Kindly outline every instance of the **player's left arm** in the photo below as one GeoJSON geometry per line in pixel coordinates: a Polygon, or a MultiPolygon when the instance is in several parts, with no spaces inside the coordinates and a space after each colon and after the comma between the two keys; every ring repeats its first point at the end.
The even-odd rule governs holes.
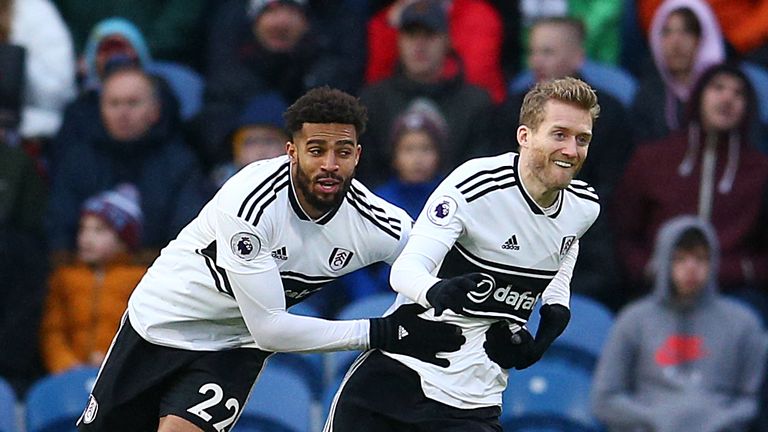
{"type": "Polygon", "coordinates": [[[542,296],[543,305],[540,309],[541,318],[535,338],[530,335],[525,328],[513,335],[505,321],[501,321],[492,325],[486,333],[486,340],[484,347],[489,358],[504,368],[525,369],[538,361],[556,339],[565,329],[570,319],[569,299],[570,295],[570,283],[578,254],[578,239],[569,250],[561,263],[560,269],[545,290],[542,296]]]}

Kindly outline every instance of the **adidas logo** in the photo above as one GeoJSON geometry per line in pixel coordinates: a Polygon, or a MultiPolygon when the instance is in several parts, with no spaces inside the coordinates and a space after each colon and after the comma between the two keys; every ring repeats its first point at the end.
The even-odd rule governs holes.
{"type": "Polygon", "coordinates": [[[287,250],[288,249],[284,246],[280,248],[271,252],[271,256],[275,259],[285,261],[288,259],[287,250]]]}
{"type": "Polygon", "coordinates": [[[520,249],[516,236],[517,235],[512,235],[501,247],[502,249],[511,250],[515,250],[515,251],[520,249]]]}
{"type": "Polygon", "coordinates": [[[408,331],[402,326],[398,326],[398,340],[402,340],[403,339],[409,335],[408,331]]]}

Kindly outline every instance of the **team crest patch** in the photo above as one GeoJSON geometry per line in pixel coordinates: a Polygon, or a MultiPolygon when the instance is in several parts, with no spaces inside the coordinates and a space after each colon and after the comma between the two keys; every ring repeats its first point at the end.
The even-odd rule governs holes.
{"type": "Polygon", "coordinates": [[[454,215],[457,208],[457,202],[451,197],[444,195],[434,200],[429,204],[428,211],[428,216],[429,220],[436,225],[441,226],[447,225],[454,215]]]}
{"type": "Polygon", "coordinates": [[[340,270],[349,264],[354,254],[352,251],[342,248],[337,247],[333,249],[328,261],[329,265],[332,270],[336,271],[340,270]]]}
{"type": "Polygon", "coordinates": [[[569,236],[563,237],[560,250],[560,259],[562,260],[570,249],[574,242],[576,238],[576,236],[571,235],[573,236],[569,236]]]}
{"type": "Polygon", "coordinates": [[[230,242],[233,253],[240,258],[244,260],[249,261],[255,258],[260,250],[261,246],[261,242],[254,234],[246,232],[241,232],[236,234],[232,237],[230,242]]]}
{"type": "Polygon", "coordinates": [[[83,423],[90,424],[96,417],[98,410],[98,403],[93,395],[94,394],[90,394],[86,408],[82,415],[83,423]]]}

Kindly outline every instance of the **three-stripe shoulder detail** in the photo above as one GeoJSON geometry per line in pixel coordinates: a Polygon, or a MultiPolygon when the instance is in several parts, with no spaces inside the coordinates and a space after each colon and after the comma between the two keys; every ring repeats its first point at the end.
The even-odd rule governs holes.
{"type": "Polygon", "coordinates": [[[283,164],[252,190],[242,203],[238,212],[238,217],[241,217],[255,225],[257,224],[265,208],[276,199],[278,192],[289,184],[289,163],[283,164]]]}
{"type": "Polygon", "coordinates": [[[566,189],[569,192],[580,198],[599,203],[599,197],[597,193],[594,188],[587,183],[583,181],[574,179],[566,189]]]}
{"type": "Polygon", "coordinates": [[[371,204],[364,192],[352,184],[347,194],[346,198],[350,205],[358,211],[362,216],[384,232],[397,240],[400,239],[402,228],[402,219],[391,217],[384,208],[371,204]]]}
{"type": "Polygon", "coordinates": [[[467,202],[473,201],[491,192],[504,189],[515,186],[517,183],[514,167],[509,165],[505,165],[496,168],[479,171],[473,174],[457,184],[456,185],[457,190],[463,195],[467,202]]]}

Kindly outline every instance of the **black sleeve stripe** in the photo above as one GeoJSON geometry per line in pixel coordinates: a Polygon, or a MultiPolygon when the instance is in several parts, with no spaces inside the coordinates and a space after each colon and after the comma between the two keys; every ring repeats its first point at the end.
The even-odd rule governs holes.
{"type": "Polygon", "coordinates": [[[354,202],[363,208],[369,210],[370,215],[374,217],[381,222],[389,225],[393,230],[400,231],[402,224],[400,220],[401,219],[390,217],[383,208],[374,206],[369,203],[365,196],[350,190],[348,196],[349,202],[354,202]]]}
{"type": "Polygon", "coordinates": [[[578,191],[572,188],[569,187],[565,190],[580,198],[587,200],[592,201],[599,204],[599,199],[597,195],[596,194],[592,194],[586,191],[578,191]]]}
{"type": "Polygon", "coordinates": [[[514,171],[513,167],[508,165],[504,165],[490,170],[485,170],[479,171],[457,184],[456,183],[456,188],[459,189],[463,186],[467,184],[477,178],[484,175],[490,175],[498,173],[503,171],[508,170],[513,173],[514,171]]]}
{"type": "Polygon", "coordinates": [[[248,219],[252,213],[255,206],[274,186],[278,177],[287,176],[288,172],[289,163],[285,163],[279,167],[276,171],[271,174],[255,188],[251,191],[242,203],[238,212],[238,217],[244,217],[248,219]],[[247,216],[244,216],[244,213],[250,202],[250,209],[247,216]],[[254,201],[253,199],[260,191],[261,193],[254,201]],[[266,186],[271,183],[272,187],[268,187],[266,186]]]}
{"type": "Polygon", "coordinates": [[[386,215],[386,209],[376,206],[372,204],[368,201],[365,192],[360,189],[353,183],[351,186],[350,191],[356,195],[354,196],[360,197],[362,201],[366,204],[366,206],[383,214],[386,215]]]}
{"type": "Polygon", "coordinates": [[[265,210],[270,204],[276,200],[277,196],[277,192],[286,187],[290,183],[286,175],[283,183],[275,186],[269,198],[264,201],[254,219],[253,220],[252,225],[256,226],[258,223],[265,210]]]}
{"type": "Polygon", "coordinates": [[[195,252],[203,257],[206,265],[210,272],[218,291],[234,298],[233,292],[225,270],[219,266],[216,265],[216,241],[212,241],[205,249],[199,249],[195,252]]]}
{"type": "Polygon", "coordinates": [[[573,180],[569,186],[576,190],[585,190],[596,194],[596,193],[595,189],[585,182],[577,180],[573,180]]]}
{"type": "Polygon", "coordinates": [[[507,189],[507,188],[515,186],[517,183],[514,179],[506,183],[496,183],[494,182],[491,186],[480,191],[474,195],[466,197],[467,202],[471,202],[493,191],[507,189]]]}
{"type": "Polygon", "coordinates": [[[502,273],[515,274],[534,278],[551,279],[557,274],[557,270],[545,270],[529,268],[519,267],[491,261],[481,258],[471,253],[459,243],[455,243],[454,246],[461,254],[465,259],[479,266],[502,273]]]}
{"type": "Polygon", "coordinates": [[[252,221],[252,216],[257,207],[260,208],[253,223],[255,224],[266,206],[275,199],[277,192],[288,184],[289,180],[289,176],[287,172],[275,178],[274,178],[270,187],[262,191],[258,198],[254,200],[244,218],[249,221],[252,221]],[[283,182],[279,184],[278,182],[283,182]]]}
{"type": "Polygon", "coordinates": [[[482,180],[477,182],[470,186],[459,190],[462,194],[466,196],[472,191],[486,184],[493,182],[501,182],[510,178],[515,178],[514,172],[507,172],[502,175],[486,178],[482,180]]]}
{"type": "Polygon", "coordinates": [[[369,220],[372,224],[380,229],[390,236],[399,241],[400,239],[400,228],[389,225],[386,225],[378,220],[372,216],[368,210],[364,209],[355,201],[350,197],[349,193],[347,197],[349,204],[358,211],[365,219],[369,220]]]}

